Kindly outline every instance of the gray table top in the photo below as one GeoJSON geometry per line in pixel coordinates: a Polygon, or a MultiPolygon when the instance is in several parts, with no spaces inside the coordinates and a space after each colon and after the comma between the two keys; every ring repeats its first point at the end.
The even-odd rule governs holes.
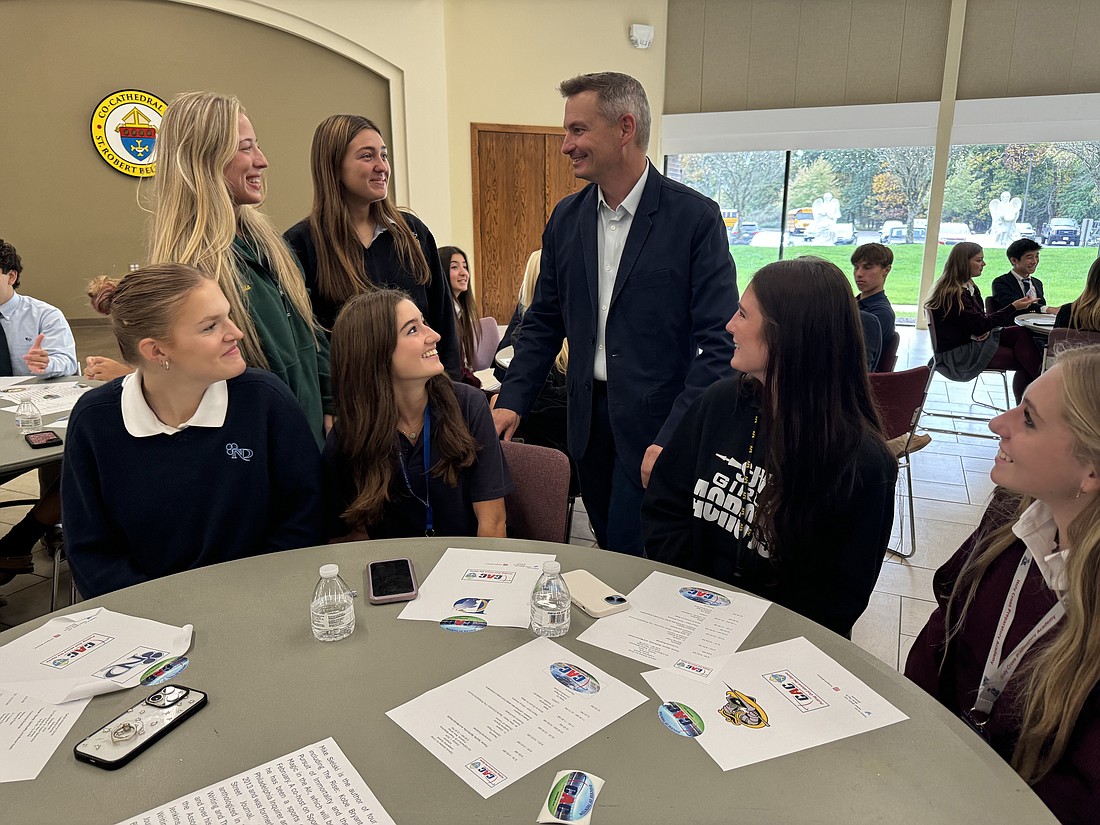
{"type": "MultiPolygon", "coordinates": [[[[37,449],[30,447],[16,427],[14,413],[0,411],[0,474],[10,474],[32,469],[61,460],[64,449],[63,445],[37,449]]],[[[53,383],[78,381],[96,386],[102,382],[86,381],[78,376],[66,376],[54,379],[36,380],[28,383],[53,383]]],[[[50,424],[60,418],[67,416],[70,412],[64,412],[43,416],[43,429],[51,429],[50,424]]],[[[66,435],[66,428],[55,430],[64,442],[66,435]]]]}
{"type": "MultiPolygon", "coordinates": [[[[821,823],[899,821],[929,823],[991,822],[1040,824],[1055,821],[1044,805],[985,743],[903,676],[844,639],[778,606],[772,606],[743,646],[747,649],[803,635],[907,714],[908,721],[791,755],[723,773],[695,741],[670,734],[657,719],[657,701],[640,675],[648,666],[576,640],[593,620],[574,609],[570,635],[557,641],[648,696],[652,700],[485,801],[385,716],[385,712],[530,640],[527,629],[493,628],[474,634],[449,634],[430,622],[396,620],[404,604],[373,606],[358,598],[356,633],[341,642],[324,644],[311,637],[308,607],[320,563],[336,562],[350,586],[365,593],[364,566],[372,560],[408,555],[422,581],[448,546],[556,552],[564,571],[584,567],[613,587],[628,593],[654,569],[685,575],[674,567],[589,548],[509,540],[436,538],[349,543],[263,556],[192,571],[119,591],[78,605],[78,610],[97,606],[195,628],[189,666],[177,681],[209,692],[209,706],[119,771],[108,772],[74,760],[72,746],[144,695],[147,688],[96,697],[36,780],[0,786],[0,819],[7,823],[109,823],[130,817],[332,735],[397,823],[533,822],[557,770],[587,770],[607,780],[594,813],[595,824],[664,822],[821,823]]],[[[10,642],[32,628],[24,625],[0,634],[0,644],[10,642]]]]}

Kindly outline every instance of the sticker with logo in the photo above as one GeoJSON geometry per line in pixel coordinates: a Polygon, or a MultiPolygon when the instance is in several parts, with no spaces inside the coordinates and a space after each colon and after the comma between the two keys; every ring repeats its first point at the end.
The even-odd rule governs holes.
{"type": "Polygon", "coordinates": [[[703,734],[705,726],[701,716],[688,706],[682,703],[674,702],[667,702],[658,707],[658,715],[661,722],[670,730],[678,735],[693,738],[703,734]]]}
{"type": "Polygon", "coordinates": [[[478,758],[465,766],[481,779],[487,785],[493,787],[507,780],[507,777],[495,768],[484,759],[478,758]]]}
{"type": "Polygon", "coordinates": [[[154,665],[143,674],[140,683],[144,686],[151,686],[163,683],[179,675],[189,664],[188,657],[180,656],[169,661],[154,665]]]}
{"type": "Polygon", "coordinates": [[[559,683],[580,694],[595,694],[599,692],[600,686],[597,680],[592,675],[572,664],[557,661],[550,666],[550,673],[559,683]]]}
{"type": "Polygon", "coordinates": [[[511,583],[515,577],[515,573],[511,571],[498,571],[488,570],[468,569],[462,576],[462,581],[476,581],[480,583],[511,583]]]}
{"type": "Polygon", "coordinates": [[[674,669],[679,669],[705,678],[710,676],[713,671],[713,669],[687,661],[679,658],[674,664],[674,669]]]}
{"type": "Polygon", "coordinates": [[[167,104],[156,95],[140,90],[128,89],[114,92],[102,99],[93,111],[90,125],[91,139],[98,153],[111,167],[124,174],[139,178],[152,177],[156,172],[155,148],[163,114],[167,104]]]}
{"type": "Polygon", "coordinates": [[[93,634],[80,642],[56,654],[40,663],[56,669],[63,669],[85,655],[102,647],[112,641],[114,637],[98,634],[93,634]]]}
{"type": "Polygon", "coordinates": [[[484,612],[491,600],[487,599],[470,597],[458,600],[453,604],[453,608],[461,612],[475,614],[480,614],[484,612]]]}
{"type": "Polygon", "coordinates": [[[133,671],[140,669],[144,672],[151,666],[160,662],[170,652],[140,646],[108,666],[92,674],[100,679],[128,681],[133,671]]]}
{"type": "Polygon", "coordinates": [[[547,801],[547,809],[550,814],[559,820],[567,822],[575,822],[584,819],[593,809],[597,791],[593,782],[589,775],[580,771],[571,771],[557,781],[551,791],[547,801]]]}
{"type": "Polygon", "coordinates": [[[730,599],[723,595],[711,591],[696,587],[683,587],[678,590],[680,595],[694,602],[710,606],[719,607],[729,606],[731,604],[730,599]]]}
{"type": "Polygon", "coordinates": [[[727,684],[726,703],[718,709],[719,716],[734,725],[751,729],[759,729],[770,727],[766,713],[756,699],[740,691],[734,689],[727,684]]]}
{"type": "Polygon", "coordinates": [[[802,712],[809,712],[830,706],[823,699],[805,685],[805,683],[788,670],[782,670],[762,675],[765,679],[796,707],[802,712]]]}
{"type": "Polygon", "coordinates": [[[460,633],[470,633],[479,631],[483,629],[487,626],[486,620],[479,616],[473,616],[457,615],[443,619],[439,623],[440,627],[448,631],[460,633]]]}

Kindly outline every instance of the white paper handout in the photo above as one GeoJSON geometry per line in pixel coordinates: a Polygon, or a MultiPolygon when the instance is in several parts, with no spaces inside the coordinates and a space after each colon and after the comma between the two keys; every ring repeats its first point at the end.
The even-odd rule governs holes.
{"type": "Polygon", "coordinates": [[[45,702],[58,704],[136,686],[146,671],[186,652],[190,646],[193,628],[190,624],[180,627],[114,612],[101,607],[49,620],[40,627],[0,648],[0,689],[35,697],[45,702]]]}
{"type": "Polygon", "coordinates": [[[393,720],[485,799],[592,735],[646,701],[643,695],[553,641],[540,637],[386,713],[393,720]]]}
{"type": "Polygon", "coordinates": [[[371,790],[331,737],[180,798],[123,822],[118,825],[200,825],[260,823],[320,822],[371,823],[375,825],[395,825],[371,790]]]}
{"type": "Polygon", "coordinates": [[[684,677],[672,669],[647,672],[643,676],[663,703],[658,718],[680,735],[693,736],[724,771],[778,757],[884,727],[909,718],[807,640],[802,637],[734,654],[713,680],[706,683],[684,677]]]}
{"type": "Polygon", "coordinates": [[[0,782],[5,782],[35,779],[85,709],[91,699],[83,699],[59,705],[48,704],[32,697],[0,690],[0,782]]]}
{"type": "Polygon", "coordinates": [[[743,593],[702,585],[692,580],[654,571],[629,594],[630,609],[598,620],[579,636],[579,640],[660,668],[674,668],[699,679],[709,679],[741,645],[769,607],[770,602],[743,593]]]}
{"type": "Polygon", "coordinates": [[[439,621],[457,615],[479,615],[490,626],[529,627],[531,593],[541,573],[543,561],[553,561],[557,556],[548,554],[448,548],[419,588],[419,595],[404,608],[398,618],[405,619],[439,621]]]}
{"type": "Polygon", "coordinates": [[[0,403],[7,403],[14,406],[3,407],[4,411],[15,412],[19,403],[25,400],[31,400],[43,416],[71,410],[80,396],[92,388],[89,384],[74,381],[43,384],[31,384],[9,387],[0,392],[0,403]]]}

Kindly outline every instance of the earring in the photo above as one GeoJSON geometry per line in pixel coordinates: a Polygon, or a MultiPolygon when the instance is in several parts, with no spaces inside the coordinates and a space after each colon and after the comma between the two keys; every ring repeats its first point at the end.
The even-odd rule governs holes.
{"type": "Polygon", "coordinates": [[[1079,487],[1077,494],[1075,497],[1075,500],[1080,499],[1081,495],[1083,491],[1082,488],[1079,487]]]}
{"type": "Polygon", "coordinates": [[[165,371],[169,371],[170,369],[170,361],[166,358],[163,364],[165,371]]]}

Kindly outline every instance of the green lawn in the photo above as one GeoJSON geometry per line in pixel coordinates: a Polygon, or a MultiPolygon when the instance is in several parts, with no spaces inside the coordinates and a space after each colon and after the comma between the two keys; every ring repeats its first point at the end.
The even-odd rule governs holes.
{"type": "MultiPolygon", "coordinates": [[[[1037,275],[1043,282],[1047,302],[1056,305],[1076,299],[1082,291],[1088,270],[1098,254],[1094,248],[1055,248],[1042,249],[1037,275]]],[[[886,292],[894,305],[916,305],[924,247],[919,244],[893,245],[894,263],[886,284],[886,292]]],[[[737,265],[739,287],[743,289],[753,273],[766,264],[777,259],[777,248],[734,246],[730,248],[737,265]]],[[[806,254],[819,256],[836,263],[851,281],[850,258],[855,245],[825,247],[799,246],[784,248],[785,258],[806,254]]],[[[983,296],[989,294],[991,280],[1010,269],[1003,250],[988,248],[985,252],[987,265],[978,284],[983,296]]],[[[939,246],[937,257],[937,275],[941,271],[951,247],[939,246]]]]}

